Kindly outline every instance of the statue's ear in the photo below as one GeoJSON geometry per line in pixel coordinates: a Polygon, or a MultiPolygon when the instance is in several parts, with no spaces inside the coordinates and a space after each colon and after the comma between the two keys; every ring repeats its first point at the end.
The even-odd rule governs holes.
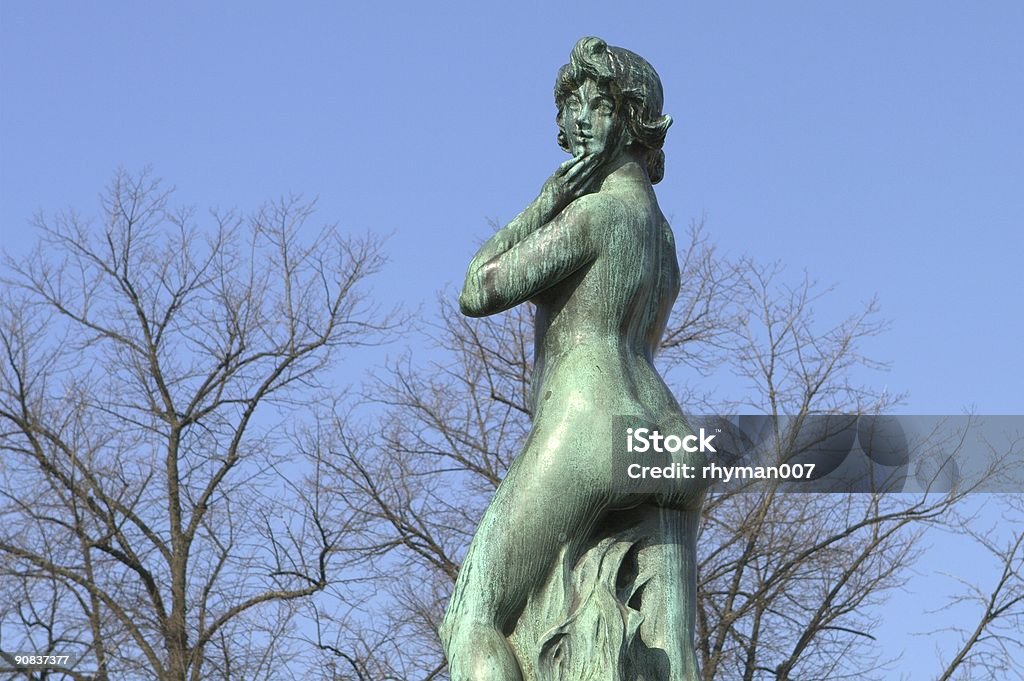
{"type": "Polygon", "coordinates": [[[633,145],[636,140],[631,130],[629,125],[624,124],[622,130],[621,134],[621,138],[622,148],[626,149],[633,145]]]}

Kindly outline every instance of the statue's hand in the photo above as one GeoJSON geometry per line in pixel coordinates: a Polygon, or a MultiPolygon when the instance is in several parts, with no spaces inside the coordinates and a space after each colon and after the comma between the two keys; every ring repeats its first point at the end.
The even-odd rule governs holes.
{"type": "Polygon", "coordinates": [[[528,236],[555,218],[569,203],[592,190],[592,184],[603,157],[593,154],[588,154],[575,157],[561,164],[555,172],[544,184],[538,197],[521,213],[507,225],[492,236],[480,249],[470,265],[471,272],[491,259],[506,252],[528,236]]]}
{"type": "Polygon", "coordinates": [[[599,154],[584,154],[573,158],[561,164],[552,176],[546,181],[541,190],[539,199],[546,215],[545,223],[574,200],[592,191],[591,184],[602,159],[599,154]]]}

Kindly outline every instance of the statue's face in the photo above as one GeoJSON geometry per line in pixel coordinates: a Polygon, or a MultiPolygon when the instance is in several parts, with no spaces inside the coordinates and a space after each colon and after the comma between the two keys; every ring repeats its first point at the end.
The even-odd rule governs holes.
{"type": "Polygon", "coordinates": [[[618,139],[618,128],[614,100],[611,94],[592,80],[588,79],[578,88],[565,98],[560,123],[573,156],[585,154],[610,154],[615,152],[618,139]]]}

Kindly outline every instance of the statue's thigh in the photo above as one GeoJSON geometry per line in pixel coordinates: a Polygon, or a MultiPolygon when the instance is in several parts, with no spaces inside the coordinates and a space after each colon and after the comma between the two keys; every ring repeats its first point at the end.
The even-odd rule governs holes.
{"type": "Polygon", "coordinates": [[[583,443],[563,437],[564,433],[535,429],[522,452],[499,487],[478,528],[467,562],[472,562],[470,569],[476,580],[491,583],[481,590],[487,600],[500,601],[499,607],[517,607],[544,576],[562,545],[582,541],[607,508],[610,497],[606,473],[579,449],[583,443]]]}

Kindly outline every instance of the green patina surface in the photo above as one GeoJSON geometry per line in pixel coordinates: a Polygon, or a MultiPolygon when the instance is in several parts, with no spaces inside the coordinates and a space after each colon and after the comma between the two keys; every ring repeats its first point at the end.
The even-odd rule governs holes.
{"type": "MultiPolygon", "coordinates": [[[[545,182],[536,200],[481,247],[469,266],[459,305],[470,316],[491,315],[528,301],[536,305],[536,341],[533,385],[534,421],[530,435],[482,519],[461,570],[441,632],[454,681],[529,681],[611,679],[683,681],[697,676],[693,642],[695,595],[695,542],[703,489],[700,481],[689,481],[669,492],[648,495],[619,484],[612,466],[615,416],[628,415],[659,426],[661,433],[690,434],[681,409],[653,365],[653,357],[679,289],[679,271],[672,231],[660,209],[652,186],[664,173],[663,141],[672,119],[662,113],[662,84],[652,67],[638,55],[593,37],[579,40],[555,81],[559,143],[572,156],[545,182]]],[[[699,454],[678,459],[700,465],[699,454]]]]}

